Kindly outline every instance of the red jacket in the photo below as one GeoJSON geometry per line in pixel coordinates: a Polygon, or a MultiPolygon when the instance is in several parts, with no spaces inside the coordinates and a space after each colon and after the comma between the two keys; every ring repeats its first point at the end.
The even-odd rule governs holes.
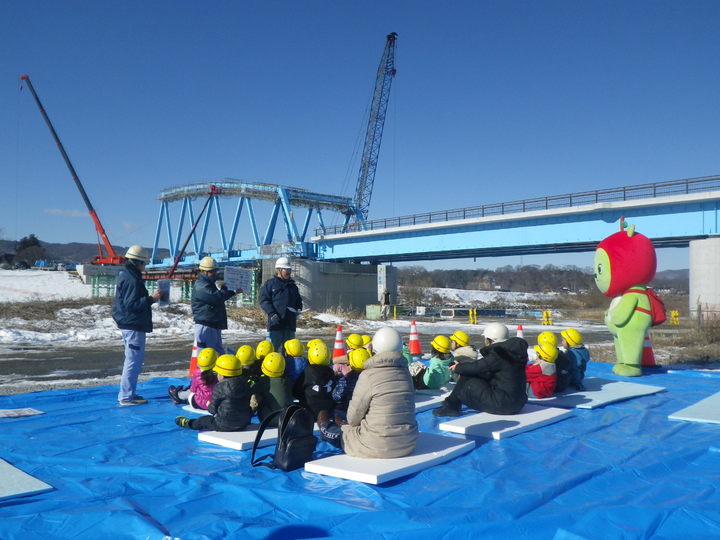
{"type": "Polygon", "coordinates": [[[557,378],[555,364],[541,360],[537,360],[536,363],[528,363],[526,367],[526,378],[536,398],[545,398],[553,396],[555,389],[557,378]]]}

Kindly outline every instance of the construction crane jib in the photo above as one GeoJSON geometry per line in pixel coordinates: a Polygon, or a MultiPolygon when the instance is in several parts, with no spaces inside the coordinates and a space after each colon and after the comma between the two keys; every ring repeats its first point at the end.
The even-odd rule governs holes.
{"type": "Polygon", "coordinates": [[[80,193],[94,223],[96,231],[103,243],[98,242],[98,250],[99,254],[93,259],[92,264],[107,264],[112,265],[123,264],[125,258],[116,254],[112,245],[109,240],[97,214],[57,134],[27,74],[20,76],[21,84],[25,83],[30,91],[51,134],[80,193]],[[103,244],[105,249],[107,253],[103,252],[103,244]]]}
{"type": "Polygon", "coordinates": [[[357,219],[360,224],[367,219],[377,165],[392,80],[396,74],[395,63],[395,45],[398,33],[393,32],[388,35],[384,51],[378,68],[361,163],[354,202],[358,212],[357,219]]]}

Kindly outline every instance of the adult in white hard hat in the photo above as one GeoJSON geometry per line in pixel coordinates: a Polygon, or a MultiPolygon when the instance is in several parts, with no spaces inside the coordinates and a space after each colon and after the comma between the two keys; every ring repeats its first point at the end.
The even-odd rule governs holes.
{"type": "Polygon", "coordinates": [[[219,266],[212,257],[206,256],[199,263],[199,274],[192,291],[191,304],[195,326],[194,331],[195,341],[199,350],[207,348],[215,349],[219,356],[224,354],[221,331],[227,328],[227,314],[225,302],[240,291],[228,290],[224,283],[218,287],[219,266]]]}
{"type": "Polygon", "coordinates": [[[302,311],[303,303],[297,285],[291,277],[292,268],[288,257],[280,257],[275,262],[276,275],[267,281],[261,289],[259,298],[260,306],[266,313],[268,317],[267,328],[270,340],[277,351],[282,350],[282,346],[285,341],[295,338],[297,315],[302,311]]]}
{"type": "Polygon", "coordinates": [[[118,399],[121,406],[144,404],[147,400],[136,394],[137,381],[143,366],[146,334],[153,331],[151,305],[159,299],[162,292],[158,289],[150,296],[143,282],[142,273],[148,261],[147,251],[139,245],[134,245],[127,250],[125,267],[117,274],[116,293],[112,310],[112,316],[122,334],[125,354],[118,399]]]}
{"type": "Polygon", "coordinates": [[[500,323],[494,322],[486,326],[483,332],[485,346],[480,351],[481,358],[456,363],[450,366],[451,370],[460,377],[453,391],[445,400],[442,407],[433,411],[435,416],[459,416],[463,404],[475,410],[495,414],[509,415],[518,413],[527,402],[526,375],[525,369],[528,359],[527,353],[528,345],[524,338],[510,337],[507,327],[500,323]]]}

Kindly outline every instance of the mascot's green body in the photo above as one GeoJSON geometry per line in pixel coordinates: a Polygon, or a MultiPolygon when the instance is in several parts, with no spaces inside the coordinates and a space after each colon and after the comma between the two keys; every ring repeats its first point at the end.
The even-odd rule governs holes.
{"type": "Polygon", "coordinates": [[[647,285],[654,278],[656,270],[656,256],[654,247],[648,238],[634,231],[634,226],[630,226],[626,232],[624,221],[620,231],[604,239],[598,246],[595,253],[594,274],[596,285],[603,294],[613,299],[605,315],[605,323],[613,336],[617,360],[612,372],[622,376],[638,376],[642,374],[641,365],[645,335],[652,322],[650,301],[646,293],[647,285]]]}

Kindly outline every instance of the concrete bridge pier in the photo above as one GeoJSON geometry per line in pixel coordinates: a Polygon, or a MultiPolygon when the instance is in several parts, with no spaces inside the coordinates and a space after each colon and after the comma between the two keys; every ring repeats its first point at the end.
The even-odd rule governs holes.
{"type": "Polygon", "coordinates": [[[703,239],[690,241],[689,258],[689,310],[692,318],[711,319],[720,319],[720,235],[703,239]]]}

